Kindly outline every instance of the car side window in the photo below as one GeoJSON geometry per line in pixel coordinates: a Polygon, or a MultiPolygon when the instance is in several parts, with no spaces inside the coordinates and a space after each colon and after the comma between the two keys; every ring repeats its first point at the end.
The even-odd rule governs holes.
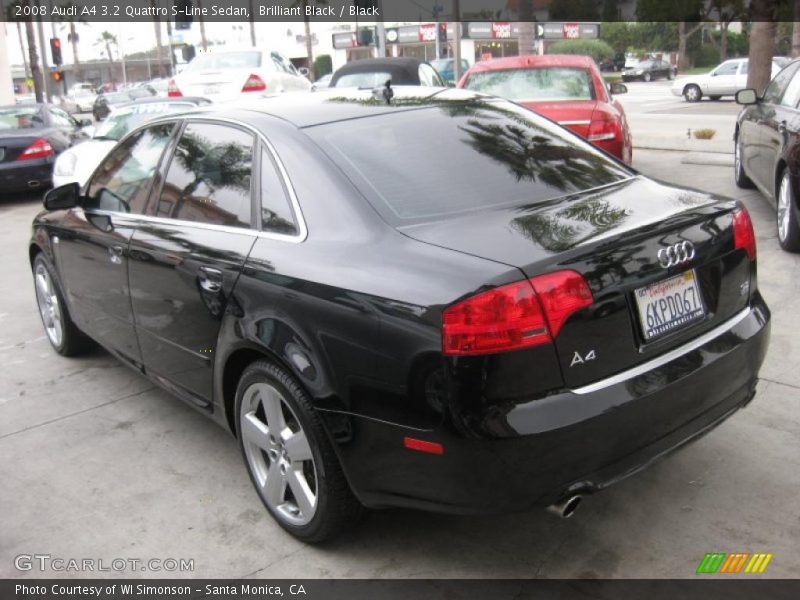
{"type": "Polygon", "coordinates": [[[56,126],[61,127],[75,127],[76,123],[67,113],[59,109],[55,108],[51,108],[50,111],[52,120],[56,126]]]}
{"type": "Polygon", "coordinates": [[[420,84],[424,86],[442,86],[444,84],[436,71],[429,65],[423,63],[419,65],[418,74],[420,80],[420,84]]]}
{"type": "Polygon", "coordinates": [[[83,207],[120,212],[144,214],[151,183],[176,123],[164,123],[139,131],[114,148],[97,170],[88,187],[87,199],[83,207]]]}
{"type": "Polygon", "coordinates": [[[794,108],[797,106],[800,101],[800,73],[796,70],[782,97],[780,103],[784,106],[794,108]]]}
{"type": "Polygon", "coordinates": [[[261,159],[261,183],[260,187],[261,201],[261,215],[262,231],[287,235],[294,235],[298,233],[298,229],[287,192],[278,171],[269,154],[266,150],[262,150],[261,159]]]}
{"type": "Polygon", "coordinates": [[[800,63],[793,63],[776,75],[765,91],[763,98],[763,102],[773,104],[778,104],[780,102],[800,64],[800,63]]]}
{"type": "Polygon", "coordinates": [[[251,198],[251,184],[254,140],[253,135],[232,126],[208,123],[189,123],[182,134],[171,160],[163,185],[156,212],[158,217],[237,227],[250,227],[252,219],[251,198]]]}
{"type": "Polygon", "coordinates": [[[730,63],[724,63],[719,67],[712,73],[713,76],[734,75],[736,74],[739,67],[739,63],[735,62],[730,63]]]}

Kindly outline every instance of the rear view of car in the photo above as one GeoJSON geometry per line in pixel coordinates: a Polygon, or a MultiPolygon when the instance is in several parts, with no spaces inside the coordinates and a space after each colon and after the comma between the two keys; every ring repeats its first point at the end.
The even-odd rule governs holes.
{"type": "Polygon", "coordinates": [[[281,53],[250,50],[224,51],[197,55],[184,70],[168,82],[168,92],[169,97],[190,96],[204,97],[214,102],[222,102],[239,98],[258,95],[278,95],[285,92],[304,91],[310,90],[311,84],[281,53]]]}
{"type": "Polygon", "coordinates": [[[459,83],[460,87],[513,100],[538,113],[548,117],[625,162],[630,164],[632,157],[632,141],[623,107],[608,93],[603,78],[593,60],[589,57],[549,55],[518,57],[481,62],[470,68],[459,83]]]}

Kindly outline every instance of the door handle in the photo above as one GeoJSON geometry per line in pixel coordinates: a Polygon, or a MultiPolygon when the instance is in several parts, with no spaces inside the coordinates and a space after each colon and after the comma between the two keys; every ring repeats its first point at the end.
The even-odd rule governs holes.
{"type": "Polygon", "coordinates": [[[221,270],[209,267],[201,266],[198,272],[198,278],[201,288],[205,291],[212,293],[219,293],[222,289],[223,278],[221,270]]]}

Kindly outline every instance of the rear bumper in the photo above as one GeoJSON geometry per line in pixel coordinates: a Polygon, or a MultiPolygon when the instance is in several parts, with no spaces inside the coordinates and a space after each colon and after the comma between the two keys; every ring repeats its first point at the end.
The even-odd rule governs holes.
{"type": "Polygon", "coordinates": [[[52,180],[53,161],[49,158],[25,160],[0,163],[0,190],[7,192],[14,192],[32,189],[40,189],[49,187],[52,180]]]}
{"type": "Polygon", "coordinates": [[[769,311],[759,295],[750,308],[729,321],[730,328],[716,328],[717,335],[687,344],[683,353],[675,352],[649,370],[632,370],[630,378],[621,374],[603,382],[502,408],[490,418],[504,420],[506,437],[490,439],[466,439],[449,426],[432,432],[421,432],[364,419],[354,419],[348,442],[338,444],[343,464],[355,493],[368,507],[401,506],[451,513],[469,514],[512,511],[551,504],[569,493],[593,493],[639,470],[712,429],[752,399],[769,340],[769,311]],[[443,455],[424,454],[402,448],[405,435],[437,442],[445,446],[443,455]]]}

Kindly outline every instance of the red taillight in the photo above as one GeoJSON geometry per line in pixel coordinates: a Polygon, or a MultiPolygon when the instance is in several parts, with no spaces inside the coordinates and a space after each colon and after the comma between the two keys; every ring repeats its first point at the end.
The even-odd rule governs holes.
{"type": "Polygon", "coordinates": [[[248,78],[243,87],[241,91],[244,92],[262,91],[266,91],[267,87],[265,83],[262,78],[255,74],[251,74],[248,78]]]}
{"type": "Polygon", "coordinates": [[[736,249],[744,249],[747,255],[748,259],[752,261],[756,258],[756,239],[751,219],[748,211],[744,208],[739,208],[733,215],[733,223],[734,245],[736,249]]]}
{"type": "MultiPolygon", "coordinates": [[[[605,141],[617,139],[621,139],[622,135],[621,125],[618,119],[614,118],[605,118],[607,119],[592,120],[590,124],[587,136],[587,140],[591,142],[605,141]]],[[[604,117],[608,115],[603,114],[604,117]]]]}
{"type": "Polygon", "coordinates": [[[32,143],[21,153],[19,155],[16,160],[26,160],[46,157],[54,154],[54,151],[50,143],[45,138],[39,138],[32,143]]]}
{"type": "Polygon", "coordinates": [[[404,446],[409,449],[416,450],[422,452],[439,455],[444,455],[444,450],[443,445],[439,443],[416,439],[409,437],[404,437],[404,446]]]}
{"type": "Polygon", "coordinates": [[[179,97],[183,96],[174,79],[170,79],[168,83],[168,87],[167,94],[170,97],[179,97]]]}
{"type": "Polygon", "coordinates": [[[569,316],[579,309],[592,304],[593,300],[589,286],[579,274],[573,271],[560,271],[499,287],[479,294],[445,309],[443,316],[443,352],[447,355],[466,355],[485,354],[515,350],[551,342],[569,316]]]}

